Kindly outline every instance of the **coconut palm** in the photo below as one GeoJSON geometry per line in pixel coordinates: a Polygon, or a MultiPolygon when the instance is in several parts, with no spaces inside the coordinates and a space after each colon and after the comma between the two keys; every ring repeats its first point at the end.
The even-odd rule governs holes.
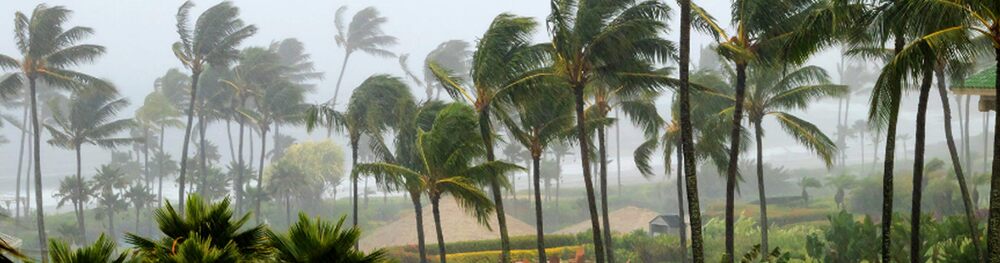
{"type": "MultiPolygon", "coordinates": [[[[67,203],[73,203],[73,210],[75,215],[81,215],[84,213],[80,209],[84,207],[92,198],[92,195],[89,191],[85,192],[78,189],[90,189],[90,181],[82,181],[73,176],[68,176],[60,180],[59,189],[53,195],[53,197],[58,199],[57,208],[61,208],[67,203]]],[[[74,233],[79,241],[84,239],[83,231],[76,229],[78,232],[74,233]]]]}
{"type": "Polygon", "coordinates": [[[53,262],[68,263],[102,262],[105,263],[125,263],[128,255],[127,251],[117,252],[117,245],[113,238],[109,238],[102,234],[93,244],[74,249],[68,244],[62,241],[54,240],[50,241],[51,250],[47,255],[53,262]]]}
{"type": "Polygon", "coordinates": [[[342,80],[349,60],[353,53],[359,51],[375,56],[384,57],[396,57],[393,52],[386,50],[386,48],[393,46],[398,42],[394,36],[386,35],[382,30],[381,26],[389,20],[385,17],[380,16],[379,11],[373,7],[368,7],[357,12],[353,17],[349,24],[345,25],[344,20],[344,15],[347,10],[347,6],[342,6],[335,12],[335,25],[337,29],[337,34],[335,40],[338,46],[344,48],[345,54],[335,89],[334,95],[330,103],[336,105],[342,80]]]}
{"type": "MultiPolygon", "coordinates": [[[[162,199],[162,177],[166,176],[163,172],[167,170],[166,163],[164,159],[157,157],[163,154],[165,143],[166,128],[178,128],[184,125],[179,119],[181,113],[172,106],[168,97],[164,94],[162,78],[157,81],[153,92],[147,95],[142,106],[136,111],[135,116],[136,121],[140,123],[142,127],[147,127],[150,129],[158,130],[158,136],[159,142],[153,147],[154,151],[152,159],[153,167],[150,168],[157,171],[156,176],[159,180],[157,199],[162,199]]],[[[146,158],[149,159],[148,147],[144,147],[146,158]]],[[[147,177],[150,181],[153,177],[147,177]]],[[[152,173],[146,176],[152,176],[152,173]]]]}
{"type": "Polygon", "coordinates": [[[445,88],[439,83],[432,81],[435,77],[433,71],[428,65],[434,64],[439,66],[452,72],[461,73],[463,77],[467,77],[466,75],[471,69],[472,58],[473,52],[469,49],[471,45],[463,40],[449,40],[440,44],[426,56],[423,65],[423,76],[426,86],[427,98],[431,98],[431,93],[434,92],[433,99],[439,99],[440,95],[440,91],[445,88]]]}
{"type": "Polygon", "coordinates": [[[190,11],[194,6],[193,2],[187,1],[179,7],[177,14],[177,30],[180,40],[174,43],[172,48],[175,55],[191,73],[191,77],[184,139],[180,161],[179,188],[178,201],[184,204],[185,194],[188,150],[195,113],[195,105],[197,101],[199,79],[207,66],[221,68],[225,68],[238,57],[237,47],[256,32],[256,27],[252,25],[246,25],[239,17],[239,9],[230,2],[224,1],[209,8],[200,15],[194,25],[189,25],[190,19],[190,11]]]}
{"type": "Polygon", "coordinates": [[[809,194],[807,193],[808,188],[822,188],[822,182],[818,179],[814,177],[802,177],[798,183],[798,184],[802,189],[802,197],[804,205],[808,205],[809,194]]]}
{"type": "Polygon", "coordinates": [[[566,83],[574,95],[576,110],[580,156],[592,225],[594,243],[597,262],[605,262],[605,258],[611,259],[602,240],[590,168],[590,142],[585,129],[584,100],[585,88],[594,85],[613,85],[617,83],[640,86],[651,85],[651,80],[660,80],[661,76],[648,74],[648,69],[643,68],[654,63],[666,61],[674,48],[671,43],[659,37],[659,33],[666,29],[668,6],[658,1],[589,1],[555,0],[551,2],[552,10],[547,19],[553,53],[553,75],[566,83]]]}
{"type": "MultiPolygon", "coordinates": [[[[837,149],[836,144],[815,125],[799,117],[792,115],[788,111],[806,109],[811,102],[830,97],[839,96],[847,92],[846,86],[829,84],[829,77],[821,67],[813,66],[782,70],[758,66],[749,71],[747,93],[742,104],[748,121],[753,125],[755,136],[757,160],[757,179],[761,221],[761,251],[769,251],[768,240],[767,202],[764,189],[763,144],[763,118],[770,116],[775,118],[786,133],[822,159],[828,168],[832,166],[835,153],[837,149]]],[[[726,108],[724,112],[731,112],[734,108],[726,108]]],[[[731,101],[735,101],[734,97],[727,96],[731,101]]]]}
{"type": "Polygon", "coordinates": [[[269,243],[275,250],[275,259],[279,262],[342,262],[371,263],[382,262],[386,260],[384,250],[376,250],[369,253],[353,249],[353,244],[359,241],[361,234],[360,229],[353,227],[346,230],[343,225],[346,217],[341,217],[335,225],[319,218],[311,219],[306,215],[300,212],[299,219],[295,224],[290,226],[287,234],[279,234],[269,230],[267,234],[269,243]]]}
{"type": "Polygon", "coordinates": [[[122,170],[111,165],[103,165],[96,170],[96,173],[92,179],[91,188],[89,191],[93,193],[98,204],[98,209],[97,213],[98,219],[103,218],[108,218],[109,230],[109,235],[115,236],[114,220],[117,213],[127,208],[125,201],[121,195],[120,192],[126,188],[132,179],[128,178],[122,171],[122,170]]]}
{"type": "MultiPolygon", "coordinates": [[[[29,16],[21,12],[15,12],[14,39],[18,50],[23,58],[19,60],[6,55],[0,55],[0,68],[18,70],[17,74],[9,74],[0,79],[0,97],[7,97],[26,85],[30,99],[31,117],[33,158],[36,207],[36,219],[40,249],[43,255],[47,250],[42,194],[41,165],[41,127],[39,122],[38,99],[38,83],[46,83],[45,87],[54,88],[77,88],[85,86],[106,88],[110,87],[104,81],[84,73],[69,69],[78,65],[92,62],[105,53],[104,46],[77,43],[93,34],[93,28],[78,26],[67,28],[65,24],[73,12],[62,6],[48,6],[40,3],[29,16]]],[[[43,258],[42,262],[48,262],[43,258]]]]}
{"type": "Polygon", "coordinates": [[[264,258],[269,250],[265,244],[265,229],[263,225],[259,225],[250,227],[244,226],[249,219],[249,213],[234,219],[229,199],[225,198],[217,203],[208,203],[197,195],[191,195],[184,208],[183,216],[168,200],[165,205],[154,212],[154,217],[164,237],[158,239],[148,239],[132,233],[126,234],[126,241],[135,246],[139,255],[151,260],[165,260],[170,263],[169,258],[175,255],[174,251],[178,251],[177,255],[183,255],[184,246],[202,247],[206,250],[211,249],[226,251],[231,250],[239,260],[259,260],[264,258]]]}
{"type": "MultiPolygon", "coordinates": [[[[494,144],[491,111],[492,107],[500,109],[510,100],[508,94],[541,75],[536,72],[543,65],[547,56],[544,53],[545,45],[531,45],[530,40],[537,24],[532,18],[503,13],[494,18],[487,30],[479,41],[473,54],[471,65],[471,83],[465,83],[436,62],[427,64],[430,70],[452,98],[473,105],[479,116],[479,135],[485,148],[486,161],[495,161],[494,144]]],[[[499,182],[488,184],[492,195],[499,227],[501,246],[501,261],[509,261],[510,246],[504,207],[499,182]]]]}
{"type": "Polygon", "coordinates": [[[532,172],[530,178],[534,186],[534,193],[538,262],[548,262],[546,258],[544,238],[544,230],[541,193],[541,163],[542,156],[550,144],[563,140],[566,132],[572,128],[573,122],[571,101],[567,99],[570,95],[565,88],[548,88],[543,91],[557,93],[543,95],[526,92],[514,95],[512,108],[516,111],[514,116],[500,116],[504,121],[505,127],[515,141],[527,149],[530,155],[532,172]]]}
{"type": "MultiPolygon", "coordinates": [[[[129,104],[125,98],[120,98],[117,94],[95,89],[76,90],[65,107],[54,102],[50,103],[49,108],[53,112],[52,125],[48,124],[44,125],[52,137],[49,143],[57,147],[76,151],[76,181],[82,181],[82,146],[86,144],[96,145],[103,148],[112,149],[122,145],[134,142],[137,139],[114,137],[132,127],[136,123],[131,119],[115,119],[118,112],[129,104]]],[[[81,236],[86,241],[86,230],[83,212],[84,208],[82,203],[76,203],[77,209],[77,224],[81,236]]],[[[85,191],[82,187],[76,190],[81,193],[85,191]]]]}
{"type": "Polygon", "coordinates": [[[292,226],[291,217],[291,200],[294,196],[298,196],[302,191],[303,187],[319,185],[321,183],[310,181],[309,177],[298,167],[285,160],[278,160],[269,167],[268,172],[269,176],[268,180],[268,192],[276,198],[281,198],[284,203],[286,225],[292,226]]]}
{"type": "Polygon", "coordinates": [[[156,197],[148,186],[140,184],[133,184],[124,192],[122,197],[135,209],[135,232],[138,233],[140,232],[139,228],[141,211],[156,202],[156,197]]]}
{"type": "Polygon", "coordinates": [[[475,165],[476,159],[482,158],[486,151],[477,132],[477,116],[472,108],[461,104],[453,104],[440,111],[430,131],[418,133],[416,144],[416,149],[423,166],[415,170],[385,162],[365,164],[358,164],[355,172],[375,175],[377,180],[387,182],[394,185],[402,185],[406,182],[421,182],[422,190],[430,200],[435,223],[440,260],[442,263],[446,262],[445,240],[443,235],[439,207],[441,197],[452,196],[457,203],[484,225],[489,226],[487,222],[494,209],[493,203],[480,187],[495,181],[505,184],[503,174],[521,168],[512,164],[499,161],[487,161],[475,165]]]}

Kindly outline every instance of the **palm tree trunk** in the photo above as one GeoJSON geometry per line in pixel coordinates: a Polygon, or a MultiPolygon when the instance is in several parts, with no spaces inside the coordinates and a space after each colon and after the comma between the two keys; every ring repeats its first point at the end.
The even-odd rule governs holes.
{"type": "MultiPolygon", "coordinates": [[[[687,263],[687,228],[683,219],[685,215],[684,206],[684,185],[682,184],[684,160],[683,152],[681,142],[677,146],[677,181],[676,181],[678,209],[678,217],[680,218],[679,237],[681,250],[680,261],[682,263],[687,263]]],[[[670,160],[666,158],[664,164],[669,164],[670,160]]],[[[670,171],[666,171],[666,175],[670,173],[670,171]]]]}
{"type": "MultiPolygon", "coordinates": [[[[500,232],[501,246],[501,262],[510,262],[510,243],[508,233],[508,229],[500,185],[494,174],[490,184],[490,188],[494,203],[500,232]]],[[[487,162],[495,161],[495,157],[490,119],[490,109],[488,105],[480,109],[479,124],[480,133],[486,150],[487,162]]],[[[442,254],[442,263],[444,258],[442,254]]]]}
{"type": "MultiPolygon", "coordinates": [[[[34,163],[33,159],[34,149],[33,145],[29,145],[28,150],[28,155],[33,156],[27,160],[27,166],[25,174],[25,200],[24,215],[27,216],[30,214],[31,204],[32,195],[31,195],[33,171],[34,171],[33,167],[34,163]]],[[[28,132],[33,135],[33,129],[28,132]]]]}
{"type": "Polygon", "coordinates": [[[147,188],[151,187],[151,177],[149,163],[149,130],[147,127],[143,127],[143,156],[144,154],[143,166],[145,177],[144,181],[147,188]]]}
{"type": "Polygon", "coordinates": [[[111,239],[117,239],[113,237],[117,236],[116,235],[115,232],[115,228],[114,221],[115,213],[110,204],[107,208],[109,213],[108,217],[109,221],[109,236],[113,238],[111,239]]]}
{"type": "MultiPolygon", "coordinates": [[[[161,207],[163,199],[163,179],[166,175],[164,171],[164,164],[162,159],[158,159],[158,185],[157,196],[158,194],[157,203],[157,207],[161,207]]],[[[160,148],[161,155],[164,151],[164,145],[165,127],[161,123],[160,130],[160,148]]]]}
{"type": "Polygon", "coordinates": [[[420,258],[420,263],[427,263],[427,257],[426,253],[425,240],[424,225],[422,212],[422,206],[419,192],[410,192],[410,198],[412,203],[414,207],[418,241],[418,247],[420,258]]]}
{"type": "Polygon", "coordinates": [[[599,127],[597,130],[598,137],[600,178],[601,204],[603,225],[603,229],[607,262],[614,263],[614,255],[613,240],[611,236],[608,202],[607,181],[607,153],[606,132],[604,127],[599,127]]]}
{"type": "MultiPolygon", "coordinates": [[[[964,146],[965,166],[971,173],[973,169],[972,163],[971,146],[970,142],[971,138],[970,134],[971,134],[969,123],[970,123],[970,100],[971,96],[966,95],[965,98],[965,114],[964,118],[963,141],[964,146]]],[[[974,200],[977,208],[978,206],[978,198],[974,200]]]]}
{"type": "MultiPolygon", "coordinates": [[[[352,136],[351,140],[352,162],[351,182],[352,184],[352,223],[353,227],[358,228],[358,180],[357,174],[354,170],[358,164],[358,138],[353,138],[356,136],[352,136]]],[[[356,242],[354,245],[356,250],[359,248],[359,244],[356,242]]]]}
{"type": "MultiPolygon", "coordinates": [[[[1000,114],[995,114],[994,119],[994,134],[991,177],[990,188],[990,196],[988,224],[988,245],[987,250],[990,254],[988,259],[992,262],[1000,262],[1000,132],[995,132],[1000,130],[1000,114]]],[[[996,83],[994,89],[996,91],[1000,91],[1000,48],[995,48],[996,62],[997,66],[996,71],[996,83]]]]}
{"type": "MultiPolygon", "coordinates": [[[[23,113],[21,128],[20,144],[20,148],[18,156],[18,160],[16,180],[15,195],[15,220],[20,219],[21,215],[21,192],[22,166],[24,164],[24,160],[25,144],[27,135],[27,131],[28,107],[25,107],[23,113]]],[[[25,194],[28,195],[27,191],[25,194]]],[[[25,212],[25,217],[27,214],[25,212]]]]}
{"type": "Polygon", "coordinates": [[[262,186],[264,161],[266,156],[266,125],[261,125],[261,130],[260,134],[261,138],[261,147],[259,165],[260,169],[258,170],[258,174],[256,184],[255,209],[255,223],[260,224],[262,215],[261,204],[263,196],[263,190],[262,186]]]}
{"type": "MultiPolygon", "coordinates": [[[[37,95],[36,78],[29,76],[30,100],[33,137],[33,153],[35,185],[36,211],[36,219],[40,252],[41,255],[47,255],[48,251],[47,242],[48,240],[45,228],[43,202],[41,165],[40,160],[41,160],[40,139],[41,132],[38,117],[39,119],[37,100],[37,95]]],[[[47,263],[47,258],[42,256],[42,262],[47,263]]]]}
{"type": "Polygon", "coordinates": [[[208,170],[207,169],[207,156],[206,151],[207,145],[207,141],[205,137],[206,133],[206,119],[204,115],[200,114],[199,119],[199,152],[200,178],[198,188],[199,195],[206,198],[208,170]]]}
{"type": "Polygon", "coordinates": [[[589,153],[589,138],[586,128],[586,123],[584,109],[585,102],[584,99],[584,86],[576,83],[573,89],[575,100],[575,109],[577,125],[577,134],[580,150],[580,158],[582,166],[591,224],[593,236],[594,251],[596,262],[601,263],[605,262],[604,247],[598,214],[595,197],[593,181],[591,175],[589,153]]]}
{"type": "MultiPolygon", "coordinates": [[[[560,170],[560,172],[555,180],[555,199],[554,197],[556,209],[557,208],[559,207],[559,199],[561,187],[561,181],[562,177],[561,172],[562,171],[561,167],[562,155],[560,154],[556,154],[556,165],[560,167],[559,172],[560,170]]],[[[557,212],[557,222],[559,217],[557,212]]]]}
{"type": "MultiPolygon", "coordinates": [[[[193,69],[192,74],[192,78],[188,109],[187,110],[187,120],[185,128],[185,134],[184,136],[179,170],[178,187],[178,205],[184,205],[185,195],[187,159],[194,117],[194,109],[196,102],[197,88],[201,72],[193,69]]],[[[180,212],[182,216],[185,209],[181,209],[180,212]]]]}
{"type": "Polygon", "coordinates": [[[292,225],[291,220],[291,216],[290,199],[290,195],[286,195],[285,198],[285,203],[286,221],[286,225],[290,227],[292,225]]]}
{"type": "Polygon", "coordinates": [[[234,160],[236,159],[232,133],[231,128],[231,120],[227,118],[226,121],[226,130],[228,142],[229,150],[230,151],[231,159],[229,160],[234,160]]]}
{"type": "Polygon", "coordinates": [[[235,192],[235,204],[238,214],[242,214],[243,208],[244,189],[243,186],[244,172],[246,171],[244,163],[244,149],[245,119],[241,116],[238,122],[239,125],[238,140],[237,164],[239,168],[237,172],[237,177],[235,178],[233,187],[235,192]]]}
{"type": "MultiPolygon", "coordinates": [[[[615,159],[617,171],[617,179],[618,195],[621,196],[622,192],[621,169],[621,165],[622,161],[621,157],[620,132],[621,132],[620,127],[620,123],[616,121],[615,124],[615,132],[616,154],[616,159],[615,159]]],[[[618,120],[619,118],[619,111],[615,111],[615,119],[618,120]]]]}
{"type": "MultiPolygon", "coordinates": [[[[893,103],[886,131],[886,143],[884,153],[885,157],[883,171],[883,203],[881,229],[882,231],[881,242],[882,262],[891,262],[891,232],[893,209],[893,187],[894,165],[895,145],[899,105],[900,96],[898,91],[903,87],[899,86],[894,91],[894,96],[897,101],[893,103]]],[[[894,35],[894,51],[897,55],[904,47],[905,43],[901,33],[897,32],[894,35]]],[[[900,83],[894,85],[902,85],[900,83]]]]}
{"type": "Polygon", "coordinates": [[[759,202],[760,216],[761,242],[761,249],[762,253],[768,253],[770,252],[768,244],[768,228],[769,226],[767,214],[767,204],[763,173],[763,162],[762,149],[763,145],[762,141],[763,129],[760,120],[754,120],[757,165],[756,163],[759,202]]]}
{"type": "Polygon", "coordinates": [[[738,172],[738,166],[740,149],[741,129],[741,122],[743,115],[743,105],[745,97],[746,81],[746,69],[747,65],[743,63],[736,63],[736,93],[730,139],[729,161],[726,178],[726,188],[725,243],[725,257],[724,262],[733,262],[735,256],[734,251],[734,207],[736,182],[736,175],[738,172]]]}
{"type": "Polygon", "coordinates": [[[939,96],[941,100],[944,117],[944,125],[946,140],[952,163],[961,192],[967,221],[973,242],[972,243],[979,262],[985,262],[979,242],[979,235],[974,211],[968,185],[964,174],[963,169],[957,148],[952,134],[951,115],[951,110],[946,89],[945,75],[943,66],[935,69],[938,81],[937,82],[939,96]]]}
{"type": "MultiPolygon", "coordinates": [[[[77,183],[76,196],[79,197],[83,196],[84,191],[83,186],[84,186],[82,177],[81,166],[81,144],[75,145],[76,161],[76,177],[77,183]]],[[[83,242],[87,242],[86,231],[84,213],[84,205],[81,199],[79,202],[74,202],[78,207],[78,213],[76,214],[79,233],[80,237],[83,242]]]]}
{"type": "Polygon", "coordinates": [[[440,197],[431,197],[432,209],[433,218],[435,222],[436,234],[437,238],[437,242],[439,250],[439,258],[441,263],[446,263],[446,252],[444,238],[442,229],[440,216],[439,205],[440,197]]]}
{"type": "Polygon", "coordinates": [[[540,152],[533,154],[532,159],[534,165],[533,170],[534,176],[533,180],[535,188],[534,194],[535,200],[536,229],[538,257],[539,257],[539,263],[543,263],[547,262],[545,251],[544,234],[543,212],[541,195],[539,190],[540,184],[540,163],[541,153],[540,152]]]}
{"type": "Polygon", "coordinates": [[[137,204],[135,207],[135,232],[138,234],[140,234],[139,229],[140,219],[139,221],[140,215],[140,208],[137,204]]]}
{"type": "Polygon", "coordinates": [[[922,249],[921,228],[920,224],[921,218],[921,203],[924,183],[923,178],[923,173],[926,124],[926,115],[930,86],[933,79],[933,67],[934,63],[931,59],[926,59],[925,66],[923,70],[923,77],[920,89],[917,116],[917,124],[915,134],[915,147],[913,169],[913,193],[911,211],[911,244],[910,254],[911,262],[922,262],[922,249]]]}
{"type": "Polygon", "coordinates": [[[691,225],[692,255],[693,262],[704,263],[701,216],[697,185],[696,164],[693,139],[693,125],[690,114],[691,110],[690,99],[689,75],[690,59],[691,4],[691,0],[680,0],[680,23],[679,72],[680,84],[679,88],[680,96],[680,119],[682,147],[683,155],[686,192],[687,196],[689,225],[691,225]]]}
{"type": "Polygon", "coordinates": [[[351,52],[347,52],[342,63],[341,70],[339,74],[337,82],[335,88],[335,92],[333,97],[331,101],[334,107],[336,106],[340,88],[341,86],[342,81],[346,68],[346,66],[351,55],[351,52]]]}

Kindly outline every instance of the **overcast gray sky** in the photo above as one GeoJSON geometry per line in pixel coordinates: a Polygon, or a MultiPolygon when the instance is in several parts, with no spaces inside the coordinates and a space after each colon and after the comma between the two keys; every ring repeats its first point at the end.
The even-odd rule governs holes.
{"type": "MultiPolygon", "coordinates": [[[[392,49],[398,53],[411,53],[411,68],[419,68],[418,62],[432,49],[443,41],[458,39],[472,42],[482,34],[494,16],[502,12],[536,17],[541,25],[536,40],[542,42],[549,36],[544,29],[544,19],[549,11],[549,2],[544,0],[490,1],[444,0],[313,1],[301,0],[270,1],[258,0],[233,1],[241,8],[243,21],[259,26],[259,32],[246,45],[263,45],[286,38],[296,38],[304,42],[319,71],[326,72],[327,78],[318,82],[316,93],[309,96],[309,102],[326,101],[331,97],[344,51],[335,45],[334,11],[341,5],[349,5],[348,15],[367,6],[375,6],[389,20],[383,31],[399,38],[400,44],[392,49]]],[[[83,42],[105,45],[109,52],[94,64],[81,67],[81,70],[113,81],[124,95],[137,104],[152,90],[154,80],[170,68],[181,67],[169,48],[177,38],[175,31],[175,13],[182,0],[137,1],[119,0],[58,0],[45,2],[51,5],[64,5],[76,12],[68,24],[93,27],[97,35],[83,42]]],[[[790,167],[820,166],[820,162],[806,153],[805,149],[797,146],[772,123],[767,123],[769,133],[765,140],[768,161],[790,167]]],[[[353,57],[344,79],[344,95],[369,75],[380,73],[402,75],[395,59],[377,58],[361,54],[353,57]]],[[[0,8],[0,33],[0,49],[0,53],[15,55],[16,51],[12,38],[13,16],[15,11],[30,12],[40,1],[7,1],[0,8]]],[[[1,131],[11,142],[0,147],[1,182],[11,182],[16,161],[18,134],[8,125],[1,131]]],[[[72,155],[69,151],[45,147],[43,172],[47,175],[67,175],[73,172],[72,155]]],[[[817,103],[801,116],[816,122],[833,137],[837,107],[836,101],[830,100],[817,103]]],[[[928,142],[943,141],[939,100],[934,92],[930,100],[928,142]]],[[[729,0],[697,1],[726,25],[729,20],[729,0]]],[[[90,145],[85,150],[84,171],[89,171],[110,158],[108,153],[90,145]]],[[[828,51],[815,57],[810,63],[826,67],[835,80],[839,78],[833,68],[840,59],[836,52],[828,51]]],[[[641,136],[627,126],[623,134],[622,154],[629,155],[641,136]]],[[[868,100],[866,94],[852,100],[851,120],[864,118],[868,100]]],[[[911,133],[914,115],[907,111],[901,118],[901,133],[911,133]]],[[[222,149],[227,150],[223,127],[217,126],[212,137],[222,149]]],[[[711,40],[695,33],[694,48],[711,44],[711,40]]],[[[195,15],[218,1],[196,1],[195,15]]],[[[286,130],[302,139],[319,138],[322,135],[308,135],[302,130],[286,130]]],[[[915,109],[915,98],[912,94],[903,109],[915,109]]],[[[167,136],[177,142],[182,131],[174,130],[167,136]]],[[[979,131],[979,114],[973,118],[973,131],[979,131]]],[[[176,149],[167,148],[178,156],[180,144],[168,144],[176,149]]],[[[858,158],[857,149],[849,149],[852,161],[858,158]]],[[[676,29],[668,34],[671,40],[677,40],[676,29]]],[[[413,88],[416,96],[422,96],[423,88],[413,88]]],[[[134,105],[122,115],[132,115],[134,105]]],[[[631,168],[631,159],[625,159],[624,165],[631,168]]],[[[676,28],[676,14],[670,26],[676,28]]],[[[47,180],[46,185],[55,184],[54,180],[47,180]]]]}

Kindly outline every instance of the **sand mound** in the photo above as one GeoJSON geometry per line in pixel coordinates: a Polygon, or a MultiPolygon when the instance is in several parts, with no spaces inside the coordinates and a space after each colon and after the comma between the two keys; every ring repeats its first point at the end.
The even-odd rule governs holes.
{"type": "MultiPolygon", "coordinates": [[[[656,212],[646,209],[630,206],[609,213],[609,218],[612,232],[625,233],[640,229],[648,230],[648,222],[658,215],[656,212]]],[[[572,225],[555,232],[557,234],[574,234],[586,231],[590,231],[591,227],[590,219],[585,221],[572,225]]]]}
{"type": "MultiPolygon", "coordinates": [[[[498,226],[495,217],[491,217],[488,224],[493,228],[493,232],[483,226],[473,217],[460,208],[454,200],[450,198],[440,200],[440,206],[443,234],[446,242],[453,242],[474,240],[495,239],[499,238],[498,226]]],[[[360,243],[361,249],[368,250],[376,248],[417,244],[416,220],[413,212],[403,213],[400,219],[372,231],[361,239],[360,243]]],[[[428,204],[423,207],[423,217],[425,240],[427,245],[436,244],[436,235],[431,206],[428,204]]],[[[536,229],[512,216],[506,215],[509,236],[534,235],[536,229]]]]}

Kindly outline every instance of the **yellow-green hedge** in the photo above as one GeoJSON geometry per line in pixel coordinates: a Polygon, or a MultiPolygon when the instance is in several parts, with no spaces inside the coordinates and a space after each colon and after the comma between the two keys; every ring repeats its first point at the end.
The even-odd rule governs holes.
{"type": "MultiPolygon", "coordinates": [[[[449,254],[447,257],[449,262],[462,263],[492,263],[497,262],[500,256],[500,251],[497,250],[493,251],[489,251],[449,254]]],[[[549,248],[545,250],[548,257],[558,257],[562,259],[571,259],[582,246],[566,246],[562,247],[549,248]]],[[[527,260],[534,263],[537,259],[537,249],[526,249],[524,250],[511,250],[511,260],[516,261],[527,260]]]]}

